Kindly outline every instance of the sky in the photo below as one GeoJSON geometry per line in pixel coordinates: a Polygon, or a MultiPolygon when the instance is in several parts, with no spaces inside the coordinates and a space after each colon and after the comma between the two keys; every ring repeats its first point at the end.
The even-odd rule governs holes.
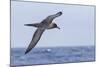
{"type": "Polygon", "coordinates": [[[95,7],[93,6],[76,5],[66,4],[58,4],[44,3],[28,2],[12,1],[11,4],[11,46],[12,48],[21,47],[27,47],[29,44],[36,29],[37,28],[32,27],[24,26],[24,24],[37,23],[39,23],[48,16],[56,13],[60,11],[63,13],[61,16],[53,20],[61,29],[60,30],[55,28],[56,29],[47,30],[44,32],[40,40],[37,44],[36,47],[54,47],[65,46],[63,47],[72,46],[91,46],[96,44],[94,44],[95,42],[95,25],[94,27],[95,21],[95,7]]]}

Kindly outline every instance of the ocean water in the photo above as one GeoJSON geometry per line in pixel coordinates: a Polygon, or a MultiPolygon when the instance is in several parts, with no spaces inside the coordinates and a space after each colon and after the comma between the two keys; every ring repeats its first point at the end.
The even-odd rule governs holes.
{"type": "Polygon", "coordinates": [[[32,51],[25,55],[24,53],[26,48],[11,48],[11,66],[15,66],[26,65],[32,65],[49,64],[62,63],[81,62],[94,61],[95,59],[95,47],[93,46],[82,46],[80,47],[50,47],[46,48],[48,47],[44,48],[43,47],[41,48],[36,48],[32,49],[32,51]]]}

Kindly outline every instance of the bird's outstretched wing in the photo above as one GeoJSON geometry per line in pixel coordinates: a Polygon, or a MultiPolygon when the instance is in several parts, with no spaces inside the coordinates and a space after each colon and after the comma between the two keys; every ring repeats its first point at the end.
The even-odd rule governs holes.
{"type": "Polygon", "coordinates": [[[62,12],[57,12],[56,14],[50,15],[43,20],[42,23],[45,24],[43,23],[47,24],[51,24],[53,20],[54,19],[62,15],[62,12]]]}
{"type": "Polygon", "coordinates": [[[45,29],[42,29],[38,28],[35,32],[31,41],[25,53],[26,54],[33,48],[34,48],[38,41],[40,40],[41,36],[45,29]]]}

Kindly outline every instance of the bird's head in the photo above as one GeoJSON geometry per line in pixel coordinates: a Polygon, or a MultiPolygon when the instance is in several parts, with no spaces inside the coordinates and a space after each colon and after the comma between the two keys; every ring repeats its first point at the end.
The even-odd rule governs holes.
{"type": "Polygon", "coordinates": [[[58,27],[56,23],[52,23],[53,27],[56,28],[60,29],[60,27],[58,27]]]}

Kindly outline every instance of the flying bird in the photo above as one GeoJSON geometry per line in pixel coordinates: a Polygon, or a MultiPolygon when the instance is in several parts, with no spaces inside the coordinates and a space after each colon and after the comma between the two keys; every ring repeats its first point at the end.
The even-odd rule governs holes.
{"type": "Polygon", "coordinates": [[[25,54],[26,54],[32,50],[32,48],[34,48],[38,42],[40,40],[41,36],[46,29],[51,29],[56,28],[60,29],[57,25],[57,24],[52,22],[54,19],[62,15],[62,12],[58,12],[58,13],[51,15],[50,15],[43,20],[43,21],[39,23],[29,24],[25,24],[25,26],[30,26],[38,28],[37,29],[34,34],[32,39],[27,49],[26,50],[25,54]]]}

